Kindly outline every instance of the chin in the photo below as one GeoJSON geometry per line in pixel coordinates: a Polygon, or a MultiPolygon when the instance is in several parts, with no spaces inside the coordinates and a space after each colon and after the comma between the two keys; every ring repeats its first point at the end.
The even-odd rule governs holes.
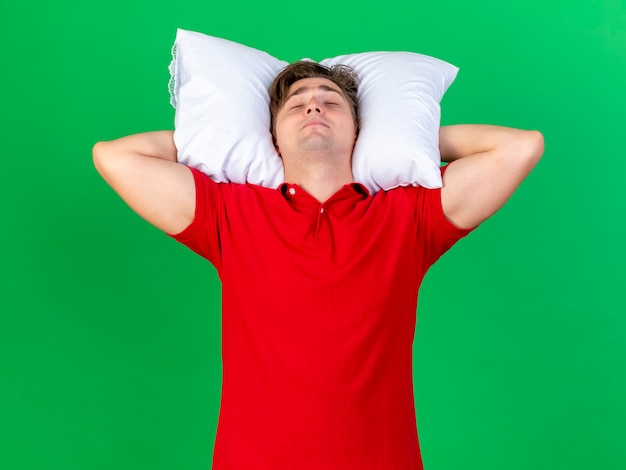
{"type": "Polygon", "coordinates": [[[298,150],[306,152],[310,152],[329,151],[333,149],[333,140],[326,137],[319,136],[315,136],[315,137],[303,139],[298,142],[298,150]]]}

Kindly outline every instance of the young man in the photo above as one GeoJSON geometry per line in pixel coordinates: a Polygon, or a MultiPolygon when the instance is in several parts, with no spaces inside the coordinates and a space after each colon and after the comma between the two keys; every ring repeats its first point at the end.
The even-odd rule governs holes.
{"type": "Polygon", "coordinates": [[[271,90],[272,134],[285,168],[285,183],[275,190],[252,185],[218,184],[198,172],[176,162],[177,152],[170,131],[141,134],[96,144],[93,157],[98,171],[129,205],[144,218],[212,262],[220,275],[223,291],[223,392],[213,461],[214,469],[360,469],[422,469],[415,417],[412,377],[412,347],[419,286],[428,268],[459,239],[499,209],[536,164],[543,151],[543,139],[539,132],[480,125],[461,125],[440,128],[440,148],[443,161],[452,162],[443,169],[443,189],[408,187],[371,194],[352,179],[351,158],[358,131],[355,75],[344,67],[330,70],[309,62],[292,64],[278,76],[271,90]]]}

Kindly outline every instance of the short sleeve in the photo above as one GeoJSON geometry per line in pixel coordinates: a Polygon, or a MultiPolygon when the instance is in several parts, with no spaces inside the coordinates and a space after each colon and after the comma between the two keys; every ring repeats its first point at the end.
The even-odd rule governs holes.
{"type": "MultiPolygon", "coordinates": [[[[424,247],[424,260],[428,266],[433,264],[458,241],[466,236],[476,228],[460,228],[453,224],[445,215],[443,211],[441,196],[441,188],[433,189],[419,188],[418,197],[417,215],[418,225],[418,236],[420,245],[424,247]]],[[[445,166],[441,168],[442,177],[446,168],[445,166]]]]}
{"type": "Polygon", "coordinates": [[[191,168],[194,179],[196,198],[194,218],[190,225],[178,234],[170,234],[171,237],[189,248],[212,263],[219,273],[221,266],[220,221],[224,212],[222,184],[215,182],[197,169],[191,168]]]}

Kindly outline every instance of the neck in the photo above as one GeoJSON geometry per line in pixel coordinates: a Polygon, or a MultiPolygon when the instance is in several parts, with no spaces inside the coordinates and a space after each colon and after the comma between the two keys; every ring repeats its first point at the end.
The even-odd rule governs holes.
{"type": "Polygon", "coordinates": [[[330,158],[326,155],[301,155],[297,158],[283,158],[286,182],[299,185],[308,193],[320,202],[324,202],[334,194],[346,184],[353,182],[350,158],[330,158]]]}

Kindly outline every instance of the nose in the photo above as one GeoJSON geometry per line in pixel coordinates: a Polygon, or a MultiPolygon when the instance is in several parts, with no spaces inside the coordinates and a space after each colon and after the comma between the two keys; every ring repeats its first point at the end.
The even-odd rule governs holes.
{"type": "Polygon", "coordinates": [[[311,114],[313,112],[321,113],[321,107],[318,103],[316,99],[314,97],[308,102],[306,110],[307,114],[311,114]]]}

